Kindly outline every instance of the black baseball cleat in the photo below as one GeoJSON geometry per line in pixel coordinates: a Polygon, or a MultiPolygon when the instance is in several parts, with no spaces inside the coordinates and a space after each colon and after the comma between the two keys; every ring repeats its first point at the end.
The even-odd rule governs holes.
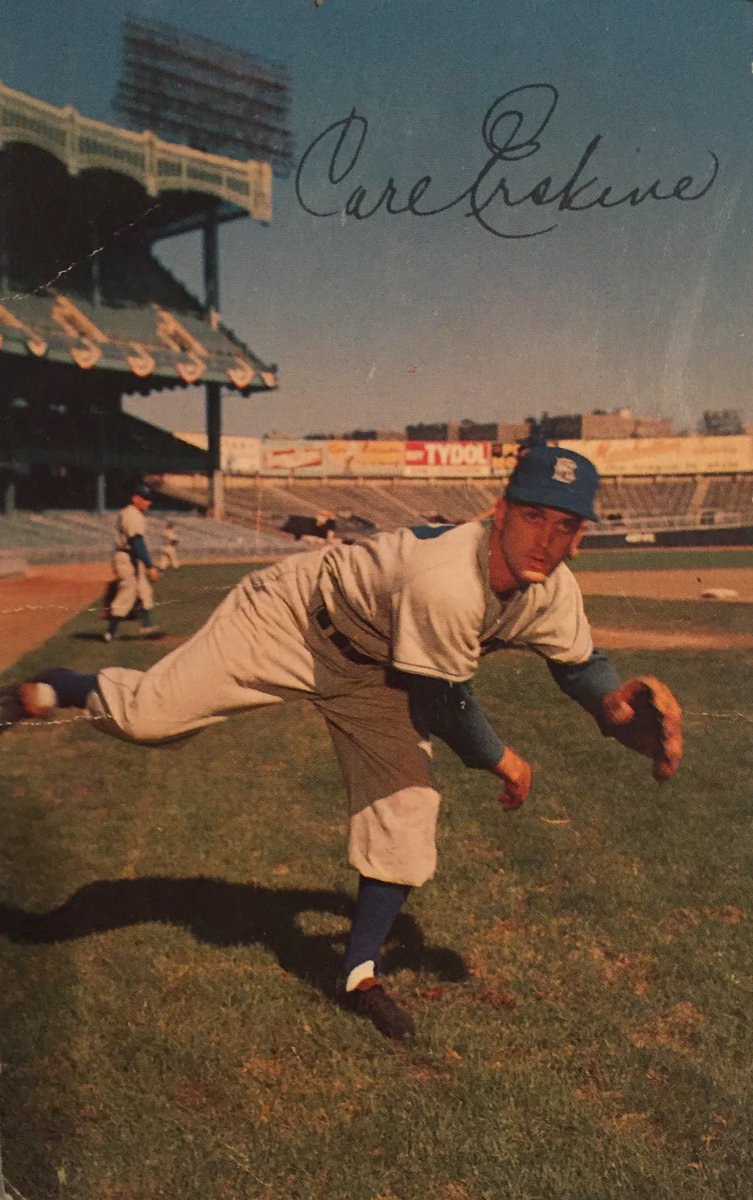
{"type": "Polygon", "coordinates": [[[345,1009],[371,1021],[380,1033],[389,1038],[398,1041],[405,1041],[415,1037],[415,1028],[412,1018],[408,1012],[399,1006],[396,1002],[385,990],[382,984],[374,976],[363,980],[351,991],[340,992],[340,1002],[345,1009]]]}

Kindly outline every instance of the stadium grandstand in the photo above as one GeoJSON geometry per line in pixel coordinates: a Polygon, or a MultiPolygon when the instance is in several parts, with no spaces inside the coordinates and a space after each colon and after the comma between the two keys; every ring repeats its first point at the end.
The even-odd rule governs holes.
{"type": "MultiPolygon", "coordinates": [[[[244,524],[249,523],[267,530],[279,529],[292,513],[314,516],[321,511],[332,511],[342,525],[359,517],[381,530],[391,530],[414,522],[457,523],[471,519],[492,506],[501,491],[498,481],[477,479],[444,481],[392,479],[339,480],[334,478],[284,481],[257,476],[253,479],[231,477],[225,480],[225,506],[227,517],[244,524]]],[[[162,495],[193,503],[198,509],[206,506],[206,481],[200,476],[189,482],[186,477],[167,477],[160,482],[162,495]]]]}
{"type": "MultiPolygon", "coordinates": [[[[176,519],[184,558],[280,553],[299,546],[308,519],[318,536],[328,530],[350,539],[416,522],[459,523],[489,512],[515,463],[523,431],[504,424],[411,427],[412,438],[280,440],[215,436],[172,433],[123,412],[123,397],[202,383],[219,395],[220,386],[247,397],[277,388],[277,372],[222,322],[209,296],[199,300],[158,261],[153,249],[161,237],[244,216],[266,221],[271,215],[271,166],[262,162],[242,162],[94,121],[0,85],[0,161],[4,182],[0,230],[0,553],[35,562],[105,559],[110,554],[113,511],[124,502],[135,479],[147,478],[158,487],[153,522],[169,511],[176,519]],[[212,498],[217,475],[223,475],[223,521],[212,498]],[[33,198],[46,195],[43,221],[33,198]]],[[[603,478],[598,518],[586,545],[750,544],[753,532],[753,440],[749,435],[670,437],[665,424],[639,420],[626,410],[589,421],[568,418],[555,441],[593,457],[603,478]]]]}
{"type": "MultiPolygon", "coordinates": [[[[519,447],[477,443],[465,467],[461,456],[434,444],[431,465],[415,467],[417,443],[355,443],[347,458],[347,474],[343,476],[342,442],[279,442],[242,438],[246,469],[228,475],[224,484],[227,516],[258,531],[279,531],[295,516],[315,518],[322,513],[334,516],[337,533],[358,536],[358,523],[384,530],[415,522],[458,523],[488,512],[501,492],[519,447]],[[426,470],[425,478],[405,478],[405,471],[426,470]],[[378,458],[380,474],[353,478],[353,473],[374,471],[378,458]]],[[[750,544],[753,532],[753,438],[744,434],[739,437],[698,437],[631,440],[575,441],[564,443],[594,459],[603,476],[597,505],[599,519],[587,536],[587,546],[750,544]]],[[[201,476],[162,476],[158,482],[164,496],[205,510],[207,503],[206,481],[201,476]]],[[[233,438],[227,438],[224,452],[239,464],[233,438]]]]}
{"type": "MultiPolygon", "coordinates": [[[[0,576],[3,559],[29,564],[107,562],[112,554],[115,512],[96,513],[72,510],[46,510],[42,512],[19,511],[0,520],[0,576]]],[[[227,559],[275,556],[291,550],[290,538],[274,530],[259,531],[245,523],[209,519],[197,513],[172,511],[150,515],[148,522],[149,541],[156,555],[164,518],[169,517],[179,541],[181,560],[195,562],[227,559]]]]}
{"type": "Polygon", "coordinates": [[[155,257],[153,245],[168,234],[215,228],[220,222],[245,216],[270,219],[271,169],[268,163],[241,162],[85,118],[70,108],[58,108],[0,84],[0,167],[3,183],[0,223],[0,498],[6,519],[17,510],[76,506],[100,511],[120,505],[131,482],[149,472],[211,471],[211,455],[123,412],[123,397],[200,384],[219,390],[220,386],[245,396],[277,387],[276,367],[264,361],[222,322],[214,306],[193,296],[155,257]]]}

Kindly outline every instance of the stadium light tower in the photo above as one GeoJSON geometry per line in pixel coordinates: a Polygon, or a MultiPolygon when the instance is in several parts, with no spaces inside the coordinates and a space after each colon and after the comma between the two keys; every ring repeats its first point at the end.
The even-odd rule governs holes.
{"type": "MultiPolygon", "coordinates": [[[[140,131],[147,129],[167,139],[210,153],[243,160],[252,159],[269,163],[277,176],[286,176],[293,162],[293,141],[289,130],[290,80],[285,68],[237,49],[181,30],[167,23],[130,16],[123,25],[123,67],[113,104],[114,113],[129,127],[140,131]]],[[[246,214],[215,202],[201,214],[193,228],[202,228],[205,302],[210,317],[219,310],[219,258],[218,223],[246,214]]],[[[221,464],[221,385],[206,383],[206,415],[212,512],[219,516],[223,512],[221,464]]]]}

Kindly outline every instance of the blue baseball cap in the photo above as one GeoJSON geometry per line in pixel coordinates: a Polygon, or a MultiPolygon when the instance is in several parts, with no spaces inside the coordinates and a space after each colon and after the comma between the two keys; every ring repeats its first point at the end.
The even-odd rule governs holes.
{"type": "Polygon", "coordinates": [[[506,496],[514,502],[540,505],[560,509],[594,522],[598,519],[594,506],[594,499],[599,486],[599,475],[593,463],[582,455],[569,449],[540,445],[532,448],[521,456],[509,480],[506,496]]]}
{"type": "Polygon", "coordinates": [[[145,483],[141,482],[134,487],[132,495],[137,496],[145,500],[152,501],[154,497],[153,489],[145,483]]]}

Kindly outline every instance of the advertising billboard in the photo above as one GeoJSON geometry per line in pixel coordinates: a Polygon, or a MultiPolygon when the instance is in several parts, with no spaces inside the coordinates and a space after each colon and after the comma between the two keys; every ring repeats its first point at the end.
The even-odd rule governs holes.
{"type": "Polygon", "coordinates": [[[626,439],[562,441],[560,445],[576,450],[592,460],[603,476],[649,476],[660,475],[731,474],[753,470],[753,438],[746,435],[734,436],[698,436],[652,439],[626,439]]]}
{"type": "Polygon", "coordinates": [[[265,439],[261,443],[261,458],[260,471],[262,475],[285,476],[290,478],[326,475],[325,462],[326,442],[302,439],[279,440],[265,439]]]}
{"type": "Polygon", "coordinates": [[[250,437],[230,435],[223,435],[221,439],[222,467],[227,473],[237,475],[255,475],[259,473],[260,465],[260,439],[256,437],[250,437]]]}
{"type": "Polygon", "coordinates": [[[449,478],[488,477],[490,473],[490,443],[470,441],[466,442],[441,442],[411,441],[405,443],[405,461],[404,476],[409,477],[449,478]]]}
{"type": "Polygon", "coordinates": [[[326,450],[327,473],[334,476],[373,477],[379,476],[393,477],[402,475],[405,455],[405,445],[404,441],[382,440],[358,440],[342,439],[328,441],[326,450]]]}

